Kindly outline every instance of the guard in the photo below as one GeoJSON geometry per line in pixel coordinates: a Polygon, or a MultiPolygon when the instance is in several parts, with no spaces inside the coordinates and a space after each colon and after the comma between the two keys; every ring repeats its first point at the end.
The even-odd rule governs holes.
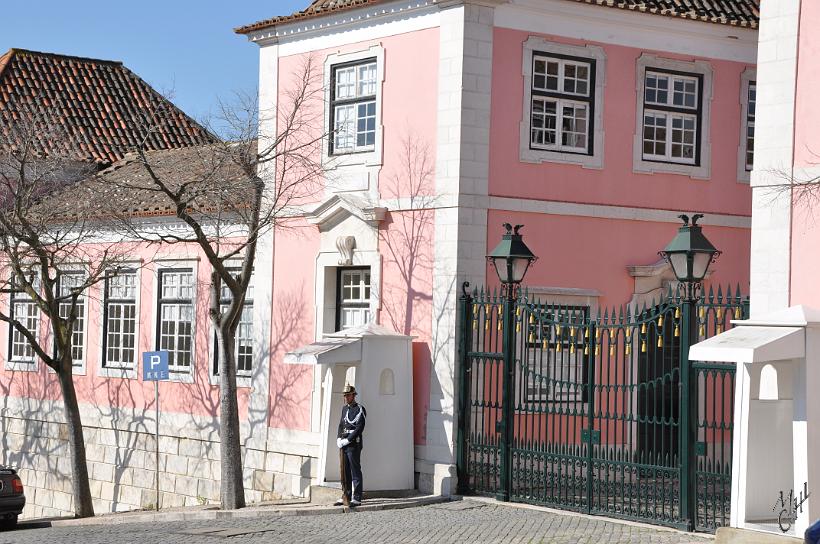
{"type": "MultiPolygon", "coordinates": [[[[365,425],[366,412],[365,407],[356,403],[356,388],[348,384],[343,389],[345,404],[342,410],[337,436],[337,445],[342,451],[344,459],[344,482],[352,484],[352,492],[349,505],[352,507],[359,506],[362,500],[363,480],[361,465],[361,453],[363,445],[363,433],[365,425]]],[[[344,496],[351,491],[345,490],[342,498],[334,504],[339,506],[344,504],[344,496]]]]}

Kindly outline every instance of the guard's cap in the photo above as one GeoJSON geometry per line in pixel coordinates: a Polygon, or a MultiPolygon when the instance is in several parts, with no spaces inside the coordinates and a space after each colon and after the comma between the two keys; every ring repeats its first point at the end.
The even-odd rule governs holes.
{"type": "Polygon", "coordinates": [[[356,395],[356,391],[355,387],[349,384],[346,384],[343,390],[343,395],[352,394],[356,395]]]}

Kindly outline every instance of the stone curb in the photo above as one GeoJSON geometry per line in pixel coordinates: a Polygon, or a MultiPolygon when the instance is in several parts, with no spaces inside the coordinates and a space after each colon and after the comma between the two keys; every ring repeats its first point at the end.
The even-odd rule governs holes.
{"type": "Polygon", "coordinates": [[[86,526],[97,525],[141,523],[156,523],[181,521],[240,519],[249,519],[279,516],[300,516],[342,514],[349,512],[364,512],[411,508],[450,501],[450,497],[436,496],[422,496],[415,498],[391,502],[371,504],[366,503],[354,509],[331,506],[316,506],[305,502],[305,506],[281,508],[271,507],[253,507],[237,510],[212,510],[184,511],[135,514],[126,512],[121,515],[114,514],[82,519],[63,519],[49,521],[52,527],[86,526]]]}

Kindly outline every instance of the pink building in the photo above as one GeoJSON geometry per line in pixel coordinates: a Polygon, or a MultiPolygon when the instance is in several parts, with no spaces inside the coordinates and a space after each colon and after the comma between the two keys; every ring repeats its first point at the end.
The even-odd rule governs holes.
{"type": "MultiPolygon", "coordinates": [[[[675,233],[678,213],[701,212],[708,237],[723,253],[708,283],[747,287],[751,216],[749,177],[753,157],[758,1],[742,0],[723,11],[646,3],[617,7],[568,0],[452,1],[420,0],[317,0],[305,11],[236,29],[260,46],[260,112],[276,111],[308,57],[319,67],[324,93],[322,118],[329,137],[321,158],[328,170],[324,194],[301,206],[294,220],[300,228],[274,232],[263,245],[255,271],[251,334],[253,353],[241,384],[247,495],[253,501],[276,495],[304,495],[311,485],[321,484],[323,407],[328,397],[322,367],[284,363],[287,354],[337,331],[373,322],[413,338],[413,443],[417,489],[445,495],[456,491],[459,308],[460,284],[499,285],[484,257],[500,239],[502,223],[524,224],[525,241],[539,258],[524,280],[532,294],[592,315],[618,305],[653,306],[675,278],[657,254],[675,233]]],[[[92,472],[104,508],[138,508],[154,496],[136,482],[151,467],[139,445],[151,428],[147,390],[132,365],[113,375],[101,362],[100,334],[91,330],[81,383],[90,451],[99,447],[92,472]]],[[[215,389],[211,384],[210,334],[204,316],[194,311],[191,364],[161,389],[169,400],[162,428],[168,503],[215,499],[215,389]]],[[[177,285],[208,273],[202,259],[165,252],[134,279],[140,351],[153,348],[163,282],[177,274],[177,285]]],[[[7,394],[15,405],[41,397],[48,381],[43,369],[7,394]]],[[[185,292],[186,303],[198,309],[206,293],[185,292]]],[[[37,503],[35,512],[64,511],[65,505],[37,503]]],[[[89,316],[102,316],[99,299],[89,300],[89,316]]],[[[379,397],[361,399],[377,415],[379,397]]],[[[275,133],[275,120],[267,119],[265,134],[275,133]]],[[[49,481],[35,487],[50,491],[59,483],[49,481]]],[[[373,436],[370,445],[390,438],[373,436]]]]}

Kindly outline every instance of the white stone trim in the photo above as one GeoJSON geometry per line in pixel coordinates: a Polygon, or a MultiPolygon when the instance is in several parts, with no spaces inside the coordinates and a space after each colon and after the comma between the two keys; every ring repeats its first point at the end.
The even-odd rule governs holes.
{"type": "Polygon", "coordinates": [[[161,270],[177,268],[191,268],[193,276],[193,291],[192,300],[193,312],[192,329],[191,364],[188,372],[169,372],[169,381],[184,383],[195,383],[196,371],[196,365],[201,363],[197,358],[198,310],[198,305],[200,301],[199,292],[203,287],[199,281],[198,272],[199,258],[186,258],[179,256],[169,258],[155,257],[153,261],[155,265],[153,269],[152,290],[151,332],[150,336],[151,342],[149,347],[151,351],[159,349],[159,340],[157,336],[157,324],[160,317],[158,312],[159,274],[161,270]]]}
{"type": "Polygon", "coordinates": [[[587,168],[603,169],[604,151],[604,124],[603,119],[604,97],[604,89],[606,82],[606,55],[603,48],[594,45],[578,46],[552,42],[536,36],[530,36],[523,44],[522,72],[524,83],[524,97],[522,105],[522,119],[520,124],[519,156],[521,161],[533,163],[552,162],[578,164],[587,168]],[[593,151],[592,155],[530,148],[530,141],[533,55],[536,51],[544,53],[578,57],[595,61],[595,87],[591,89],[593,97],[594,118],[588,120],[592,125],[592,132],[593,151]]]}
{"type": "Polygon", "coordinates": [[[529,295],[533,295],[545,303],[565,305],[585,306],[589,308],[589,313],[590,317],[595,315],[599,306],[598,299],[602,296],[601,292],[595,289],[577,288],[569,288],[542,286],[527,286],[527,291],[529,295]]]}
{"type": "Polygon", "coordinates": [[[746,162],[747,142],[746,138],[748,107],[748,93],[749,87],[752,81],[756,81],[756,68],[746,68],[741,76],[740,95],[741,112],[740,121],[740,137],[739,141],[737,162],[738,182],[750,184],[751,172],[746,170],[746,162]]]}
{"type": "MultiPolygon", "coordinates": [[[[489,209],[531,213],[576,216],[609,219],[658,222],[681,224],[678,215],[682,212],[675,210],[652,209],[589,204],[580,204],[568,202],[525,200],[503,197],[489,197],[489,209]]],[[[707,212],[699,224],[749,229],[751,226],[751,218],[747,216],[711,213],[707,212]]]]}
{"type": "Polygon", "coordinates": [[[283,23],[253,32],[247,35],[248,40],[263,46],[279,43],[281,56],[288,56],[387,37],[435,27],[439,25],[438,10],[435,0],[402,0],[393,2],[386,2],[323,16],[283,23]]]}
{"type": "Polygon", "coordinates": [[[135,314],[136,318],[135,329],[135,348],[134,359],[131,365],[125,366],[103,367],[103,361],[105,354],[103,350],[105,330],[105,323],[103,318],[105,299],[105,281],[100,282],[99,311],[99,324],[98,331],[100,340],[97,376],[109,378],[118,378],[137,379],[141,355],[140,344],[141,315],[142,283],[142,276],[144,272],[142,261],[131,260],[123,263],[121,268],[133,268],[136,276],[135,287],[136,291],[135,302],[135,314]]]}
{"type": "Polygon", "coordinates": [[[322,142],[322,163],[326,170],[326,193],[351,191],[368,193],[378,198],[378,173],[383,161],[383,141],[384,137],[383,112],[384,56],[384,48],[380,45],[372,45],[365,49],[351,52],[330,54],[325,58],[323,79],[325,92],[325,106],[324,125],[327,136],[322,142]],[[336,154],[329,155],[329,140],[332,129],[330,125],[331,114],[332,70],[335,65],[365,60],[370,58],[376,58],[376,124],[375,145],[371,151],[336,154]]]}
{"type": "Polygon", "coordinates": [[[497,27],[509,28],[529,32],[622,46],[645,50],[666,52],[695,57],[712,58],[754,64],[757,58],[757,31],[740,27],[666,17],[607,7],[593,6],[559,0],[516,0],[496,7],[495,23],[497,27]]]}
{"type": "MultiPolygon", "coordinates": [[[[790,302],[792,203],[790,198],[777,198],[777,192],[764,186],[774,184],[782,184],[792,173],[794,147],[795,105],[797,71],[800,0],[781,0],[777,2],[761,2],[760,42],[758,50],[756,128],[754,168],[751,174],[753,225],[750,256],[750,286],[751,316],[756,317],[789,306],[790,302]]],[[[733,524],[735,498],[733,494],[733,524]]]]}
{"type": "Polygon", "coordinates": [[[633,171],[637,173],[670,173],[686,175],[695,179],[709,179],[711,175],[711,104],[713,96],[713,70],[710,64],[704,61],[689,62],[662,58],[644,52],[636,62],[636,120],[633,144],[633,171]],[[702,88],[700,89],[702,105],[699,131],[700,139],[700,165],[648,161],[643,159],[643,129],[645,73],[648,68],[652,68],[703,75],[702,88]]]}

